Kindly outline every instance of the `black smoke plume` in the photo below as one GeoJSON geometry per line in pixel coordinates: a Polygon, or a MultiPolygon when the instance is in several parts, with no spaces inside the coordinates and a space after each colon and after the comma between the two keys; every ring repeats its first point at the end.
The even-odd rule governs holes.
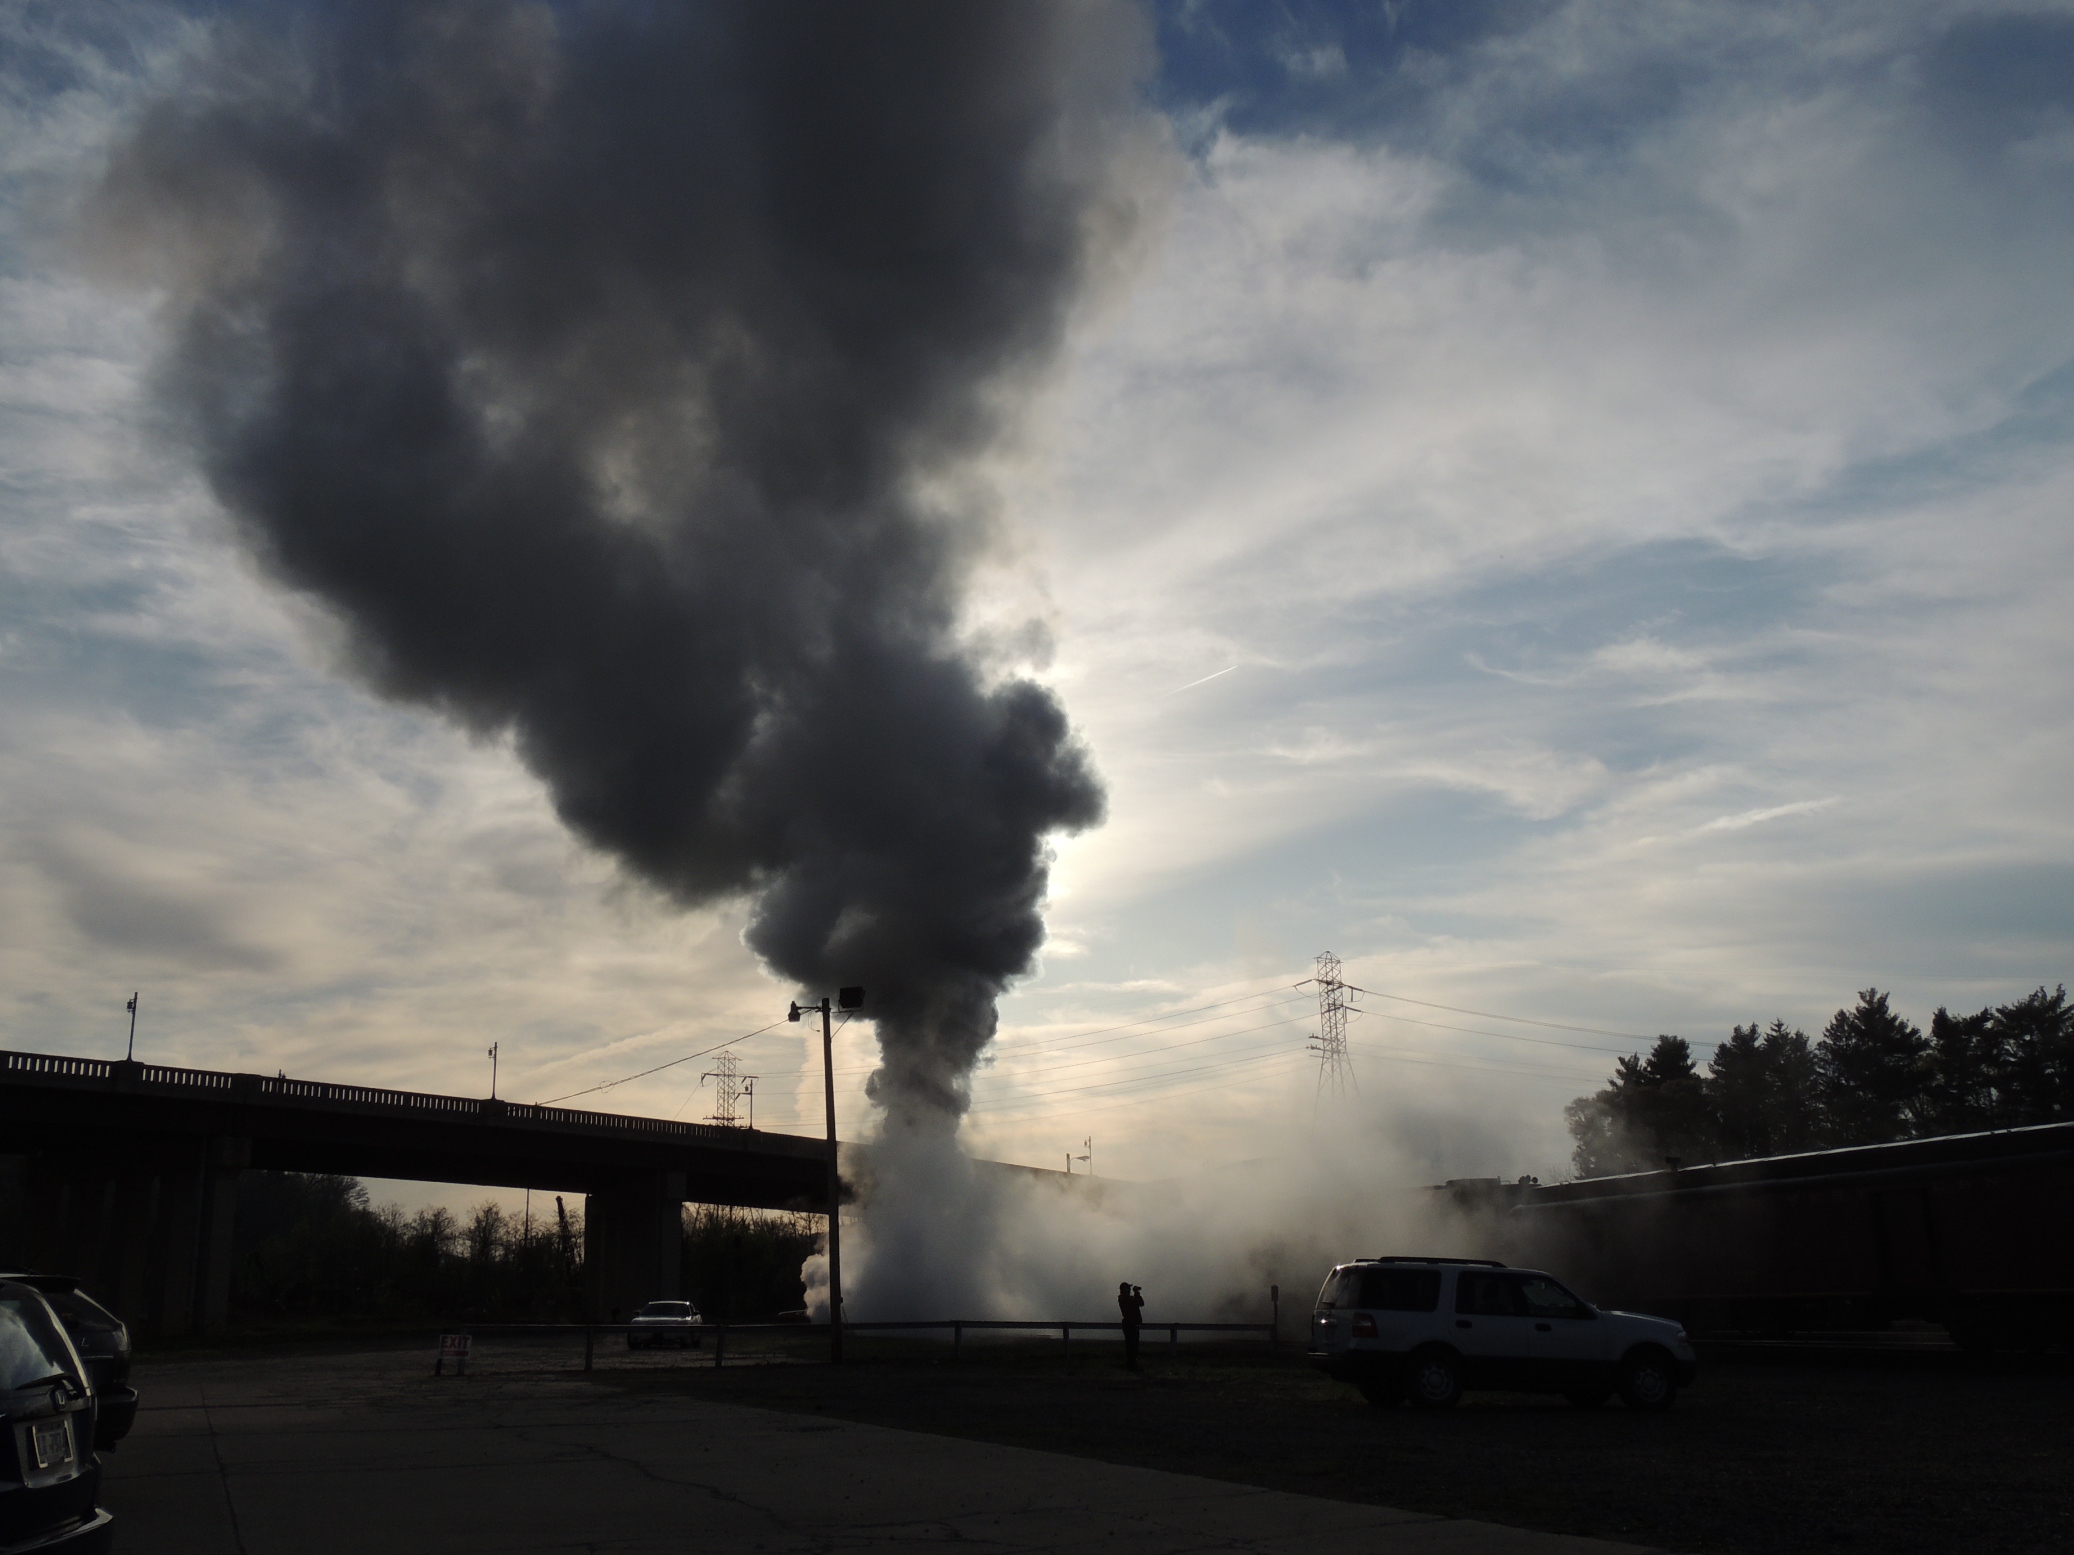
{"type": "Polygon", "coordinates": [[[954,1126],[1002,991],[1041,946],[1049,835],[1096,824],[1103,794],[1057,700],[1026,678],[992,679],[958,643],[969,570],[995,540],[992,500],[972,464],[1010,434],[1079,305],[1132,241],[1155,137],[1137,96],[1150,45],[1134,9],[1066,0],[972,3],[527,6],[413,1],[320,6],[229,28],[119,148],[92,212],[97,251],[165,290],[170,345],[159,382],[221,502],[270,573],[337,612],[368,682],[486,735],[509,734],[570,828],[685,904],[748,897],[750,943],[772,967],[811,990],[869,984],[884,1057],[872,1091],[898,1124],[954,1126]]]}

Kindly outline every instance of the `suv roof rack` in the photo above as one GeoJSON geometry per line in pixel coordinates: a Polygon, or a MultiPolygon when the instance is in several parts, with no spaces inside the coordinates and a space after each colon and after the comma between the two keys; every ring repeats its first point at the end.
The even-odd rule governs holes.
{"type": "Polygon", "coordinates": [[[1452,1257],[1436,1257],[1397,1255],[1375,1257],[1365,1261],[1390,1264],[1408,1263],[1486,1267],[1503,1269],[1510,1266],[1498,1260],[1452,1257]]]}

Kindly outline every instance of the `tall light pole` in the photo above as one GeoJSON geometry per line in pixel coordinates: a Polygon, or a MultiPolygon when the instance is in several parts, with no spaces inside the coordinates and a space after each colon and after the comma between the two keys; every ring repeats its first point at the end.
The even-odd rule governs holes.
{"type": "Polygon", "coordinates": [[[126,1062],[134,1062],[134,1043],[139,997],[139,993],[133,992],[132,999],[128,1001],[127,1008],[131,1018],[130,1025],[129,1045],[126,1057],[126,1062]]]}
{"type": "MultiPolygon", "coordinates": [[[[831,1364],[842,1362],[842,1303],[840,1249],[840,1185],[833,1078],[831,1004],[825,996],[818,1003],[803,1007],[794,1001],[790,1006],[788,1020],[799,1022],[803,1012],[819,1011],[823,1028],[825,1099],[826,1103],[829,1302],[831,1337],[831,1364]]],[[[862,1007],[865,991],[862,987],[846,987],[839,990],[836,1007],[850,1012],[862,1007]]]]}
{"type": "Polygon", "coordinates": [[[487,1051],[487,1055],[492,1059],[493,1071],[492,1100],[496,1099],[497,1066],[501,1042],[494,1043],[487,1051]]]}

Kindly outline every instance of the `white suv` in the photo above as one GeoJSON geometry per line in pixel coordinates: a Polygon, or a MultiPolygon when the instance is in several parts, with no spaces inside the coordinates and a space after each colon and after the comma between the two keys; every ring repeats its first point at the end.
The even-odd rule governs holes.
{"type": "Polygon", "coordinates": [[[1320,1293],[1311,1329],[1309,1360],[1327,1375],[1355,1384],[1372,1404],[1387,1406],[1408,1398],[1415,1408],[1452,1408],[1466,1387],[1555,1393],[1586,1409],[1603,1404],[1616,1389],[1631,1408],[1665,1410],[1696,1376],[1696,1356],[1679,1324],[1658,1318],[1596,1309],[1546,1274],[1482,1260],[1387,1257],[1360,1260],[1335,1268],[1320,1293]]]}

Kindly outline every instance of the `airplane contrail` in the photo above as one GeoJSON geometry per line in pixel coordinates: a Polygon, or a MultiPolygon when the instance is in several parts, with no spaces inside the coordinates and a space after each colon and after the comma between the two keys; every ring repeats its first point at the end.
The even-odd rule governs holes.
{"type": "Polygon", "coordinates": [[[1188,683],[1165,694],[1169,696],[1205,683],[1230,673],[1239,667],[1235,664],[1196,681],[1188,683]]]}

